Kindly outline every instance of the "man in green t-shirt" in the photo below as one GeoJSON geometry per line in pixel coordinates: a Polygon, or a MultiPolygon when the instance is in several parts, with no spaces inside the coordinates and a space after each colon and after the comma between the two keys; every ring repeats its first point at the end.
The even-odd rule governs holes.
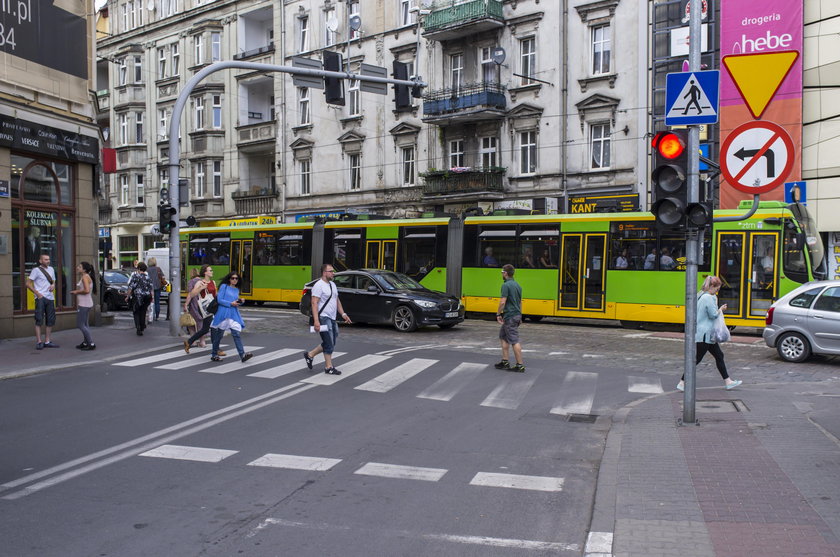
{"type": "Polygon", "coordinates": [[[521,287],[513,278],[515,271],[513,265],[507,264],[502,267],[502,274],[504,282],[501,289],[501,295],[497,315],[497,320],[501,325],[499,336],[501,344],[502,360],[494,367],[501,369],[517,372],[525,372],[525,367],[522,361],[522,354],[518,329],[522,319],[521,305],[522,295],[521,287]],[[509,361],[509,351],[512,346],[516,363],[513,367],[509,361]]]}

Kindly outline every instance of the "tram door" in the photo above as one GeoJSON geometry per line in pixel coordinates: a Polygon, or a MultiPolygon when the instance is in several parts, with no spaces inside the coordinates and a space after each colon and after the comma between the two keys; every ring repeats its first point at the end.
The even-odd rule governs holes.
{"type": "Polygon", "coordinates": [[[237,273],[240,278],[238,287],[242,295],[251,295],[253,291],[252,288],[253,244],[253,240],[239,240],[231,239],[230,271],[237,273]]]}
{"type": "Polygon", "coordinates": [[[562,239],[559,292],[558,309],[576,310],[605,311],[605,256],[606,234],[582,234],[563,234],[562,239]]]}
{"type": "Polygon", "coordinates": [[[396,271],[396,266],[397,240],[370,240],[366,242],[366,255],[365,260],[367,268],[396,271]]]}
{"type": "Polygon", "coordinates": [[[763,318],[778,293],[779,262],[778,247],[778,234],[773,232],[748,232],[720,232],[717,237],[717,249],[716,272],[722,282],[719,294],[719,304],[728,304],[726,315],[741,318],[763,318]]]}

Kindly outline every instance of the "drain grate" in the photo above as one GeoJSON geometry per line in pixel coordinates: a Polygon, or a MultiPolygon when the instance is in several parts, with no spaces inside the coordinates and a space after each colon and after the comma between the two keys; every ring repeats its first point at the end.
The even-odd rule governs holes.
{"type": "Polygon", "coordinates": [[[567,421],[575,423],[594,423],[597,419],[599,415],[591,414],[569,414],[567,421]]]}
{"type": "Polygon", "coordinates": [[[748,412],[749,408],[740,400],[698,400],[696,403],[696,411],[706,413],[718,413],[741,412],[748,412]]]}

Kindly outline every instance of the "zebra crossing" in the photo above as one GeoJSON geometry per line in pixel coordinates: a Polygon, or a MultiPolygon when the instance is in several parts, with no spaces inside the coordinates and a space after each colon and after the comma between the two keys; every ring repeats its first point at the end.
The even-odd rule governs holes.
{"type": "MultiPolygon", "coordinates": [[[[373,375],[354,387],[358,391],[382,394],[389,393],[409,383],[417,389],[416,398],[440,402],[450,402],[476,382],[478,377],[491,370],[495,383],[479,404],[483,407],[517,410],[530,394],[541,390],[534,386],[544,379],[561,382],[553,389],[557,394],[547,413],[561,416],[590,415],[599,409],[595,404],[602,373],[572,369],[548,373],[537,364],[531,366],[525,374],[495,373],[490,363],[465,361],[456,363],[428,357],[414,357],[410,347],[351,357],[347,352],[334,352],[333,359],[342,372],[340,376],[318,373],[323,363],[323,355],[316,356],[314,362],[315,373],[309,372],[300,348],[266,348],[262,346],[246,346],[245,350],[254,353],[254,358],[243,363],[236,357],[229,358],[227,362],[215,363],[209,361],[209,348],[193,348],[188,356],[182,349],[173,349],[134,359],[115,362],[113,366],[171,371],[183,371],[214,375],[235,374],[258,380],[296,379],[298,383],[314,386],[330,386],[355,376],[373,375]]],[[[661,377],[650,374],[643,376],[626,376],[626,393],[644,395],[664,393],[661,377]]],[[[435,348],[423,346],[413,350],[435,348]]],[[[222,345],[229,350],[233,347],[222,345]]]]}

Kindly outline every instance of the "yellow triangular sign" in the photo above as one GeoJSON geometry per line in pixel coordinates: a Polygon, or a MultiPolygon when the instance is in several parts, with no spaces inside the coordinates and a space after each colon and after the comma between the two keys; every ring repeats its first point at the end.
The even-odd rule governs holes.
{"type": "Polygon", "coordinates": [[[731,55],[723,57],[722,61],[747,105],[754,118],[760,118],[796,61],[799,55],[799,51],[777,51],[777,52],[731,55]]]}

